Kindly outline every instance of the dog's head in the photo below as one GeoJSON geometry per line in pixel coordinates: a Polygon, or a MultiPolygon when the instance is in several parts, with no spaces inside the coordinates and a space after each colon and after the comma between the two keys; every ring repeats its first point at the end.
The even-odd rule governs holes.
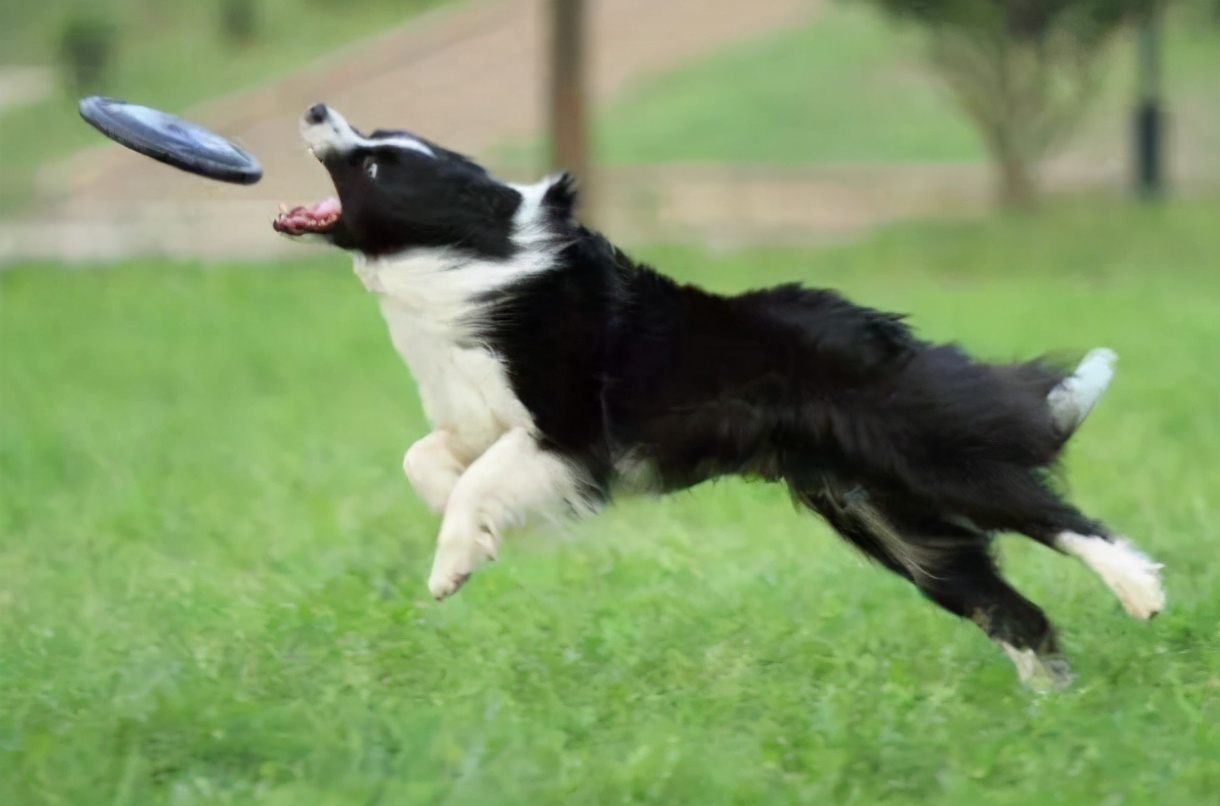
{"type": "MultiPolygon", "coordinates": [[[[462,249],[490,259],[508,257],[514,251],[513,236],[520,223],[519,211],[529,202],[522,188],[497,180],[472,160],[405,131],[378,130],[366,135],[349,125],[338,112],[318,103],[305,112],[300,124],[302,137],[331,176],[337,195],[311,205],[282,210],[272,225],[279,232],[291,236],[315,235],[339,247],[373,257],[391,255],[422,247],[462,249]]],[[[534,204],[569,214],[574,200],[569,179],[564,176],[540,189],[534,204]]]]}

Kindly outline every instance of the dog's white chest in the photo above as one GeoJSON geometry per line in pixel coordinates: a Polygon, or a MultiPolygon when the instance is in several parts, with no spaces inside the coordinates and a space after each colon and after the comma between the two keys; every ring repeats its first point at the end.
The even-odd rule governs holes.
{"type": "Polygon", "coordinates": [[[459,346],[452,333],[398,307],[393,299],[382,297],[382,310],[395,348],[408,366],[415,381],[425,414],[434,429],[449,431],[472,455],[479,455],[509,429],[519,427],[532,428],[532,417],[511,388],[503,362],[480,347],[459,346]]]}
{"type": "Polygon", "coordinates": [[[478,318],[480,304],[472,301],[507,276],[511,277],[511,265],[460,262],[443,252],[437,253],[420,252],[413,255],[375,261],[356,259],[355,270],[365,287],[377,294],[394,346],[411,371],[427,417],[435,430],[447,430],[472,457],[480,454],[510,428],[534,429],[533,419],[512,388],[504,362],[477,343],[468,323],[478,318]]]}
{"type": "Polygon", "coordinates": [[[380,293],[385,290],[380,281],[380,272],[377,264],[362,260],[354,260],[354,271],[364,286],[367,290],[376,293],[380,293]]]}

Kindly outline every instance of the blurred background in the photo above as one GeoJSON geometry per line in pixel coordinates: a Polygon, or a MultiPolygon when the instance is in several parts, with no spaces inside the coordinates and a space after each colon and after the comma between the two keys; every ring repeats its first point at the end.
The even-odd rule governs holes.
{"type": "Polygon", "coordinates": [[[1047,195],[1133,192],[1139,177],[1137,122],[1150,101],[1159,113],[1157,178],[1178,194],[1207,193],[1220,178],[1220,11],[1215,0],[997,0],[906,3],[899,0],[506,0],[197,0],[3,0],[0,34],[0,259],[168,254],[240,257],[291,254],[291,246],[265,232],[265,218],[280,202],[314,197],[326,184],[297,141],[295,119],[308,104],[323,99],[362,126],[406,128],[475,156],[514,179],[535,178],[553,162],[548,142],[568,143],[559,161],[581,173],[599,222],[627,241],[690,238],[721,243],[817,241],[903,217],[1025,206],[1047,195]],[[230,188],[181,174],[109,144],[76,117],[75,99],[95,91],[185,114],[246,146],[265,163],[266,180],[253,188],[230,188]]]}
{"type": "Polygon", "coordinates": [[[0,0],[0,804],[468,804],[687,803],[1204,804],[1220,792],[1220,464],[1220,1],[1203,0],[0,0]],[[1030,700],[1008,661],[980,632],[924,602],[907,582],[871,567],[771,485],[725,482],[661,500],[623,500],[589,523],[509,535],[496,563],[439,606],[424,589],[439,522],[414,496],[400,470],[404,450],[430,429],[372,298],[352,275],[350,256],[274,236],[276,208],[330,194],[329,180],[298,139],[298,116],[323,100],[363,128],[409,128],[519,181],[573,167],[587,191],[582,216],[666,274],[724,292],[793,281],[838,289],[862,304],[907,313],[920,334],[998,361],[1109,346],[1121,356],[1116,382],[1069,448],[1071,497],[1164,563],[1170,607],[1150,625],[1133,623],[1088,570],[1018,538],[997,540],[1008,577],[1059,624],[1080,680],[1065,694],[1030,700]],[[77,99],[98,92],[184,114],[245,145],[265,166],[261,183],[239,188],[190,176],[112,144],[77,117],[77,99]]]}

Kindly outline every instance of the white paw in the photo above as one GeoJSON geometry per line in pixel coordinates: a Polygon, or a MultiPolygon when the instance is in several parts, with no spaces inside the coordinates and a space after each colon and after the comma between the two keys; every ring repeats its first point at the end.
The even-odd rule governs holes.
{"type": "Polygon", "coordinates": [[[1029,649],[1019,649],[1003,641],[999,643],[1016,667],[1021,682],[1030,689],[1041,692],[1066,688],[1074,679],[1068,663],[1062,656],[1042,656],[1029,649]]]}
{"type": "Polygon", "coordinates": [[[429,590],[433,597],[440,600],[454,594],[480,565],[496,559],[496,540],[490,533],[481,529],[465,530],[459,533],[455,530],[443,529],[438,544],[428,584],[429,590]]]}
{"type": "Polygon", "coordinates": [[[1065,532],[1058,536],[1057,543],[1061,549],[1078,557],[1096,572],[1121,602],[1128,614],[1138,619],[1149,620],[1164,609],[1166,598],[1162,584],[1160,571],[1163,567],[1138,550],[1128,539],[1116,537],[1110,540],[1095,536],[1088,536],[1065,532]]]}
{"type": "Polygon", "coordinates": [[[1103,577],[1131,617],[1143,620],[1151,619],[1164,609],[1166,598],[1161,579],[1162,564],[1154,562],[1136,549],[1129,541],[1120,539],[1115,541],[1115,546],[1125,553],[1125,559],[1120,572],[1103,577]]]}

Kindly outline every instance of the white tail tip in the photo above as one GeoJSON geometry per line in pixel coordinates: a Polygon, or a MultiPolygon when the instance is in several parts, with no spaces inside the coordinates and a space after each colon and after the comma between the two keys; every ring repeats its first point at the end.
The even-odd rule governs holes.
{"type": "Polygon", "coordinates": [[[1090,351],[1082,360],[1072,375],[1065,379],[1048,394],[1047,401],[1057,428],[1064,433],[1071,433],[1079,427],[1106,391],[1114,376],[1118,356],[1112,349],[1102,347],[1090,351]]]}

